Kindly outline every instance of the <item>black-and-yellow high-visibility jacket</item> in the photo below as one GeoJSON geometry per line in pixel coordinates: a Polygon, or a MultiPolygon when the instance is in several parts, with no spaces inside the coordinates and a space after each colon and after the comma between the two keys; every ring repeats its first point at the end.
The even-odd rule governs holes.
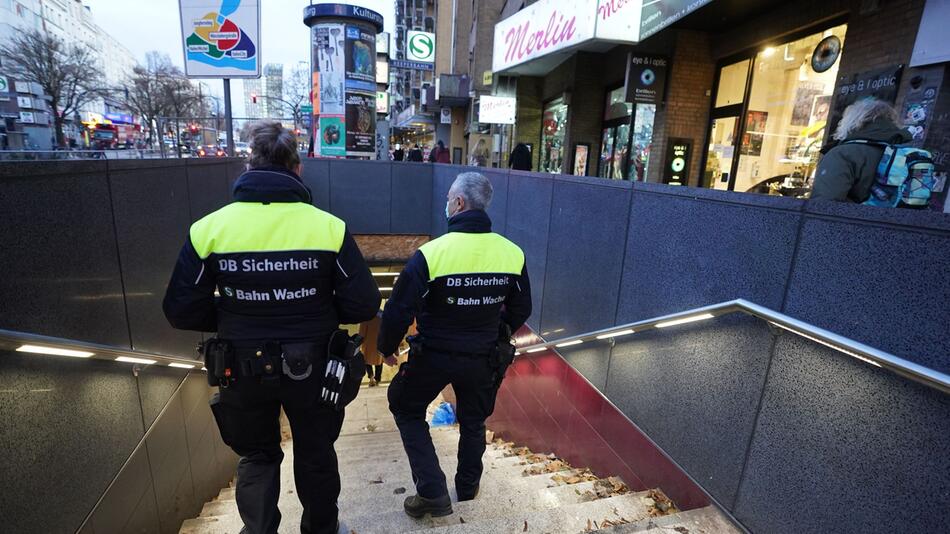
{"type": "Polygon", "coordinates": [[[234,202],[194,223],[169,283],[163,305],[166,317],[175,328],[214,332],[222,339],[256,341],[318,340],[325,337],[342,323],[352,324],[371,319],[378,311],[381,300],[380,293],[358,248],[342,220],[313,206],[309,191],[294,173],[278,168],[248,170],[234,185],[234,202]]]}
{"type": "Polygon", "coordinates": [[[530,287],[524,254],[518,246],[501,236],[491,232],[491,222],[485,211],[473,210],[457,214],[449,220],[448,233],[424,245],[415,253],[399,276],[383,313],[377,348],[384,355],[393,354],[415,317],[419,332],[426,346],[438,350],[472,353],[488,353],[497,341],[500,321],[505,321],[514,332],[523,325],[531,313],[530,287]]]}

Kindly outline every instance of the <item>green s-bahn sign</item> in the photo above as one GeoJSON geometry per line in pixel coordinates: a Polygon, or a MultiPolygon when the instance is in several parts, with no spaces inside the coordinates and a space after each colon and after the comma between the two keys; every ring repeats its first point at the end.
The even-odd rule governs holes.
{"type": "Polygon", "coordinates": [[[406,60],[430,63],[434,62],[435,56],[435,34],[426,32],[416,31],[408,31],[408,35],[406,55],[406,60]]]}

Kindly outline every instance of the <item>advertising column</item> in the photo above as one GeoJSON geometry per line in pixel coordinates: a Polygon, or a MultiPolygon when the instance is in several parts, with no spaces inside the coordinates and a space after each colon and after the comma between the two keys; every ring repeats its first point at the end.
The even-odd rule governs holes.
{"type": "Polygon", "coordinates": [[[383,29],[383,17],[374,11],[356,6],[337,4],[308,5],[304,11],[304,23],[311,28],[312,64],[312,97],[313,113],[312,128],[314,155],[325,157],[374,158],[376,154],[376,34],[383,29]]]}

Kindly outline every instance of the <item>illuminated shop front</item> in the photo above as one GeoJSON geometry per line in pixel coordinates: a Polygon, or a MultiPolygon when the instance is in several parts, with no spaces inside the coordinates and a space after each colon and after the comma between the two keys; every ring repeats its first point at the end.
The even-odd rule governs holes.
{"type": "Polygon", "coordinates": [[[720,64],[708,136],[708,144],[702,185],[710,188],[743,192],[780,194],[786,196],[805,196],[810,189],[821,148],[830,132],[826,126],[831,118],[831,106],[838,74],[839,57],[844,45],[847,24],[840,24],[758,49],[720,64]]]}

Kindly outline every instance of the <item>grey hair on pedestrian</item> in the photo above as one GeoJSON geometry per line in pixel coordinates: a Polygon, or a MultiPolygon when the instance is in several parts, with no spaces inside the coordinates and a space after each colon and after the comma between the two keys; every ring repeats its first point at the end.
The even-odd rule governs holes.
{"type": "Polygon", "coordinates": [[[879,118],[885,118],[900,128],[900,120],[897,112],[893,106],[878,99],[868,97],[855,102],[846,108],[833,136],[834,140],[844,141],[852,134],[871,122],[879,118]]]}
{"type": "Polygon", "coordinates": [[[491,202],[493,194],[493,189],[490,180],[482,174],[477,172],[466,172],[458,175],[450,189],[450,195],[455,196],[459,196],[463,198],[468,209],[483,210],[487,209],[491,202]]]}

